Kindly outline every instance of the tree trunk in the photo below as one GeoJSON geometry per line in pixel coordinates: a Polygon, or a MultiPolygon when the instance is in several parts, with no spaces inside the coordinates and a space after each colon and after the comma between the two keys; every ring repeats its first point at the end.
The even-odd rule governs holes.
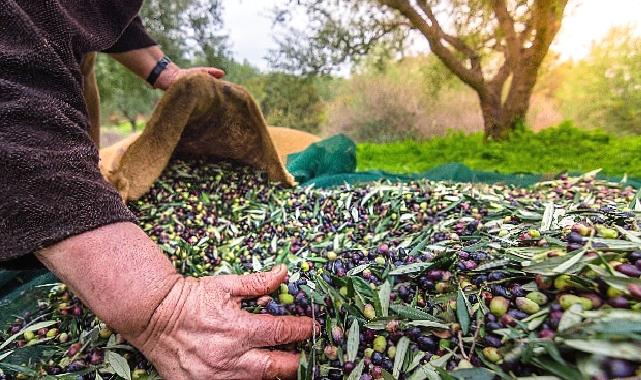
{"type": "Polygon", "coordinates": [[[529,70],[514,70],[512,78],[506,99],[502,100],[502,90],[501,86],[488,86],[487,91],[483,91],[478,93],[484,121],[485,140],[501,140],[506,138],[511,132],[515,130],[519,122],[524,121],[530,106],[530,100],[536,80],[537,69],[526,68],[529,70]]]}
{"type": "Polygon", "coordinates": [[[130,124],[132,132],[134,132],[134,134],[137,130],[137,120],[136,116],[131,117],[127,115],[126,116],[126,117],[130,124]]]}
{"type": "Polygon", "coordinates": [[[485,140],[501,140],[506,138],[511,132],[515,130],[519,122],[524,121],[529,105],[529,98],[520,99],[519,104],[510,103],[509,107],[503,105],[500,100],[493,98],[489,98],[479,97],[484,121],[484,126],[485,140]]]}

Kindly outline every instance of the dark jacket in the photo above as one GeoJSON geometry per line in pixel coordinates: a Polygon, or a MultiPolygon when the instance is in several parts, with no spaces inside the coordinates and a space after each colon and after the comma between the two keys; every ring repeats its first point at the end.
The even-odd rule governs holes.
{"type": "Polygon", "coordinates": [[[102,179],[98,169],[98,151],[88,135],[88,117],[82,91],[82,78],[79,64],[85,53],[95,51],[121,52],[155,45],[142,26],[138,13],[143,0],[0,0],[0,261],[15,259],[25,261],[29,255],[42,248],[70,237],[110,223],[135,220],[113,187],[102,179]]]}

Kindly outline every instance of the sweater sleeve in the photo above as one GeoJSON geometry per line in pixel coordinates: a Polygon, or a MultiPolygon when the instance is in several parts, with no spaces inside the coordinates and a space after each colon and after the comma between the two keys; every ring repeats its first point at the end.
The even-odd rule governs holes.
{"type": "Polygon", "coordinates": [[[120,222],[136,222],[135,218],[123,202],[113,186],[104,181],[98,169],[98,152],[87,133],[60,113],[34,102],[31,106],[33,116],[29,116],[28,109],[17,106],[0,116],[0,253],[0,261],[21,258],[74,235],[89,231],[104,225],[120,222]]]}
{"type": "Polygon", "coordinates": [[[116,53],[125,52],[157,45],[157,44],[148,34],[142,23],[140,16],[136,16],[123,32],[119,39],[109,48],[103,51],[107,53],[116,53]]]}

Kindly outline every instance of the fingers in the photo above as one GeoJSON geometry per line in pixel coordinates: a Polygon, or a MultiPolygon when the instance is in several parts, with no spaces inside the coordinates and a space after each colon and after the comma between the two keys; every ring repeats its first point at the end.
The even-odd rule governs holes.
{"type": "Polygon", "coordinates": [[[296,379],[299,362],[299,354],[289,353],[278,351],[272,351],[255,349],[248,352],[242,357],[242,362],[250,368],[252,373],[254,373],[257,379],[263,379],[267,380],[278,379],[296,379]]]}
{"type": "Polygon", "coordinates": [[[225,74],[225,73],[223,70],[215,68],[207,68],[204,70],[206,70],[208,74],[218,79],[222,78],[225,74]]]}
{"type": "Polygon", "coordinates": [[[248,314],[245,320],[250,329],[253,330],[248,343],[253,347],[266,347],[277,346],[301,341],[310,338],[315,328],[320,333],[320,326],[310,318],[306,317],[282,316],[275,316],[264,314],[248,314]]]}
{"type": "Polygon", "coordinates": [[[240,276],[230,276],[224,281],[227,288],[232,296],[248,298],[246,297],[259,297],[274,292],[281,284],[287,274],[287,267],[283,265],[280,265],[273,268],[271,272],[258,273],[240,276]]]}

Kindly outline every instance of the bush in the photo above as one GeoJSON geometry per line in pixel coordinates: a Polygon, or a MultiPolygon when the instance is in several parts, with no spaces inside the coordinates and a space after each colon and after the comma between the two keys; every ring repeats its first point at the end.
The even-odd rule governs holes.
{"type": "Polygon", "coordinates": [[[451,76],[438,60],[431,56],[405,58],[400,61],[391,61],[383,65],[379,63],[365,67],[337,86],[336,97],[328,104],[327,121],[323,126],[323,134],[345,133],[357,141],[382,142],[420,137],[429,137],[447,134],[449,129],[453,128],[467,132],[478,131],[482,128],[482,120],[476,95],[451,76]]]}
{"type": "Polygon", "coordinates": [[[460,162],[479,170],[494,170],[505,173],[527,172],[532,173],[558,173],[563,171],[584,172],[602,167],[605,174],[616,175],[626,174],[641,179],[641,164],[638,159],[638,153],[641,149],[641,136],[616,137],[599,130],[587,131],[576,129],[568,121],[556,127],[547,129],[537,133],[527,130],[515,132],[507,141],[484,143],[482,133],[465,134],[461,133],[451,133],[445,136],[422,141],[409,140],[383,144],[359,144],[357,148],[359,170],[379,169],[394,172],[420,172],[445,163],[460,162]]]}

